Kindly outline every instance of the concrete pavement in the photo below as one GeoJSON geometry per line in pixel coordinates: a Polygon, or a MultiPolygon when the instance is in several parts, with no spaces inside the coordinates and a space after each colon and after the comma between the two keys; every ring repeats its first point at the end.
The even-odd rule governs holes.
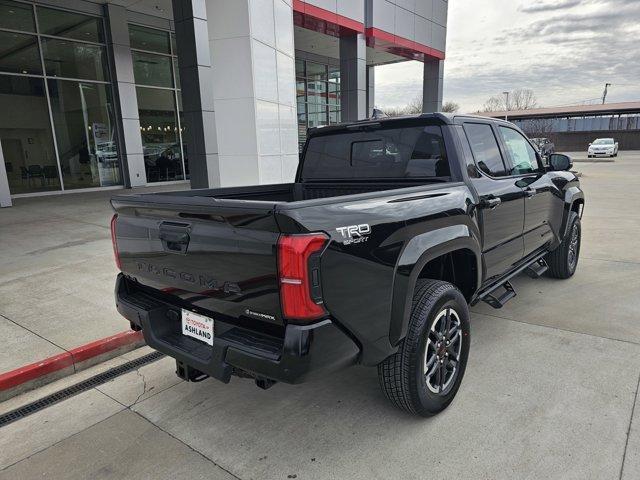
{"type": "MultiPolygon", "coordinates": [[[[234,378],[228,386],[212,380],[190,385],[175,378],[172,360],[166,358],[0,429],[0,478],[160,478],[323,479],[327,478],[558,479],[612,479],[635,480],[640,478],[640,300],[639,291],[640,253],[636,246],[640,228],[639,202],[640,153],[625,153],[613,163],[580,164],[581,180],[587,193],[580,264],[576,275],[568,281],[519,277],[514,282],[519,295],[500,311],[479,304],[472,312],[472,347],[466,375],[456,401],[443,414],[427,420],[413,418],[393,408],[380,393],[375,370],[356,367],[316,382],[295,386],[277,384],[267,392],[257,389],[251,381],[234,378]]],[[[39,397],[37,390],[0,406],[0,412],[39,397]]],[[[74,381],[71,376],[45,388],[41,395],[74,381]]],[[[127,359],[147,351],[127,353],[127,359]]]]}
{"type": "Polygon", "coordinates": [[[109,229],[109,223],[112,213],[109,200],[113,194],[151,191],[184,189],[185,184],[129,190],[111,190],[87,193],[16,199],[13,207],[0,210],[0,315],[0,333],[4,346],[0,351],[0,374],[101,338],[126,330],[129,326],[116,312],[113,297],[114,278],[117,272],[114,262],[109,229]]]}

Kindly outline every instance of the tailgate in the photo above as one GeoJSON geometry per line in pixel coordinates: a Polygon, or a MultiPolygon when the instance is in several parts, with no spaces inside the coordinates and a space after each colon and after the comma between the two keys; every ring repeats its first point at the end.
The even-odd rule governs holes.
{"type": "Polygon", "coordinates": [[[112,204],[118,216],[115,226],[115,232],[122,272],[143,286],[162,291],[175,297],[176,303],[186,308],[233,322],[243,318],[282,326],[282,320],[278,285],[276,248],[279,231],[274,214],[274,205],[268,202],[236,200],[219,200],[208,197],[184,197],[165,195],[114,196],[112,204]]]}

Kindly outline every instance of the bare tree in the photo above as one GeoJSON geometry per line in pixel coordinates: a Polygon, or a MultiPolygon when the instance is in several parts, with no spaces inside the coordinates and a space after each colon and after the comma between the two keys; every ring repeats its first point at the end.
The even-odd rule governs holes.
{"type": "Polygon", "coordinates": [[[486,112],[505,111],[505,99],[499,96],[492,96],[483,104],[482,111],[486,112]]]}
{"type": "Polygon", "coordinates": [[[390,117],[394,117],[406,115],[406,110],[405,112],[406,107],[384,107],[381,109],[383,113],[390,117]]]}
{"type": "Polygon", "coordinates": [[[418,114],[422,113],[423,109],[423,99],[422,95],[416,95],[402,110],[404,115],[411,115],[418,114]]]}
{"type": "Polygon", "coordinates": [[[458,111],[460,107],[456,102],[450,101],[448,101],[443,104],[442,108],[442,112],[450,113],[454,113],[458,111]]]}
{"type": "MultiPolygon", "coordinates": [[[[391,107],[383,108],[384,113],[391,117],[398,116],[419,114],[423,112],[423,99],[422,95],[416,95],[405,107],[391,107]]],[[[452,113],[459,110],[459,106],[457,103],[449,101],[444,104],[442,108],[442,112],[448,112],[452,113]]]]}
{"type": "Polygon", "coordinates": [[[536,94],[530,89],[517,89],[510,94],[509,101],[509,110],[525,110],[534,108],[538,106],[536,94]]]}
{"type": "Polygon", "coordinates": [[[483,112],[490,112],[510,110],[525,110],[535,108],[538,106],[536,94],[530,89],[516,89],[510,93],[508,106],[505,102],[506,100],[505,96],[497,95],[491,97],[483,104],[483,112]]]}
{"type": "Polygon", "coordinates": [[[553,120],[541,118],[542,119],[532,119],[526,120],[523,124],[523,129],[527,135],[531,138],[550,137],[553,131],[553,120]]]}

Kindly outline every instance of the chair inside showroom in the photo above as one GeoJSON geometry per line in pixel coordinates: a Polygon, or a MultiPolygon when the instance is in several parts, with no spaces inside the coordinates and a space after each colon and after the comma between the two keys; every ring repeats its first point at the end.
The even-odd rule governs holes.
{"type": "Polygon", "coordinates": [[[29,165],[28,170],[29,175],[30,179],[40,178],[41,179],[41,183],[44,187],[45,181],[45,175],[43,170],[41,166],[39,165],[29,165]]]}
{"type": "Polygon", "coordinates": [[[21,174],[21,178],[23,185],[25,180],[29,183],[31,177],[30,176],[29,172],[26,167],[21,166],[20,168],[21,174]]]}
{"type": "Polygon", "coordinates": [[[58,173],[57,168],[56,166],[44,166],[43,169],[43,173],[46,180],[47,185],[51,184],[52,182],[55,183],[55,181],[58,177],[58,173]]]}

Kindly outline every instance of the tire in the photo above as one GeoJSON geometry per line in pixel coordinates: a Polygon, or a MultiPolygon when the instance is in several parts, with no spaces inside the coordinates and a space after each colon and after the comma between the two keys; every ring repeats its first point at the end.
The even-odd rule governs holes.
{"type": "Polygon", "coordinates": [[[558,247],[547,255],[547,261],[549,268],[548,273],[552,278],[566,279],[571,277],[575,273],[579,258],[581,239],[581,223],[577,213],[572,211],[568,220],[569,226],[566,236],[558,247]]]}
{"type": "Polygon", "coordinates": [[[469,353],[470,337],[469,312],[467,303],[461,292],[453,285],[447,282],[432,280],[419,280],[414,295],[407,333],[397,352],[386,359],[378,365],[378,376],[383,393],[397,407],[415,415],[427,417],[437,414],[446,408],[454,399],[463,378],[469,353]],[[457,327],[457,331],[448,337],[450,344],[437,346],[448,321],[450,333],[457,327]],[[443,361],[438,368],[439,358],[443,361]],[[456,356],[458,361],[452,361],[456,356]]]}

